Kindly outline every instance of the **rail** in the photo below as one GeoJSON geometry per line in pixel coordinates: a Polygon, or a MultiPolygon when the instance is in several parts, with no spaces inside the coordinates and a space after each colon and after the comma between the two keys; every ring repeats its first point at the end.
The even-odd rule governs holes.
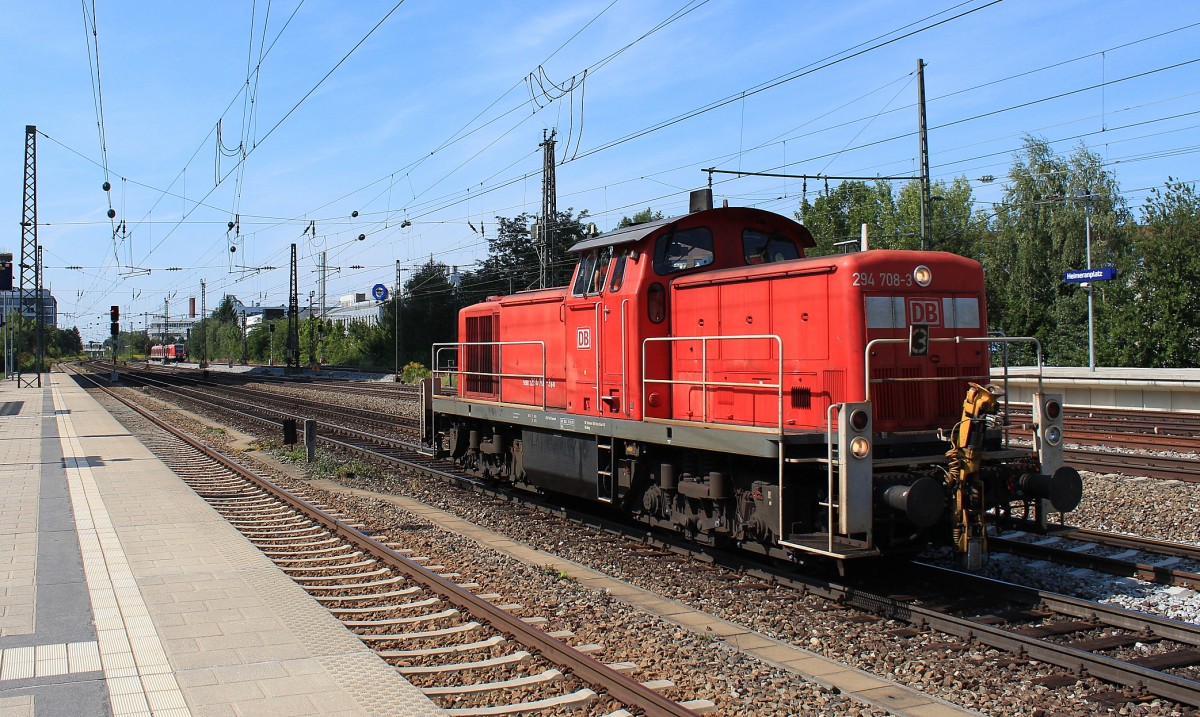
{"type": "Polygon", "coordinates": [[[652,717],[696,717],[696,713],[684,705],[673,701],[586,654],[579,651],[428,568],[396,552],[383,543],[269,480],[248,469],[229,457],[207,446],[143,408],[117,394],[90,377],[84,376],[97,388],[144,417],[158,427],[252,484],[377,560],[440,595],[450,603],[467,613],[481,618],[567,672],[576,674],[582,680],[605,690],[616,700],[635,707],[652,717]]]}
{"type": "MultiPolygon", "coordinates": [[[[488,378],[496,379],[496,403],[504,403],[504,379],[516,379],[534,381],[541,389],[541,409],[545,411],[547,403],[546,352],[545,341],[525,341],[475,342],[434,343],[432,349],[432,374],[434,378],[452,379],[457,378],[460,382],[469,377],[488,378]],[[500,372],[470,371],[463,370],[461,361],[457,361],[453,366],[447,364],[445,368],[439,360],[447,353],[453,352],[458,360],[458,353],[465,347],[489,347],[497,350],[496,365],[503,368],[503,347],[516,345],[535,346],[540,349],[541,374],[531,374],[500,372]]],[[[467,390],[464,383],[463,390],[467,390]]]]}
{"type": "Polygon", "coordinates": [[[779,433],[783,434],[783,362],[782,339],[777,335],[762,335],[701,336],[667,337],[652,337],[644,340],[642,350],[642,389],[641,402],[644,417],[646,406],[646,390],[648,384],[700,386],[702,407],[701,416],[701,423],[708,424],[708,387],[776,389],[777,429],[779,433]],[[776,383],[722,381],[708,381],[708,343],[731,340],[769,340],[775,342],[777,355],[776,383]],[[670,343],[684,341],[701,341],[701,359],[700,380],[654,379],[646,378],[647,350],[651,343],[670,343]]]}

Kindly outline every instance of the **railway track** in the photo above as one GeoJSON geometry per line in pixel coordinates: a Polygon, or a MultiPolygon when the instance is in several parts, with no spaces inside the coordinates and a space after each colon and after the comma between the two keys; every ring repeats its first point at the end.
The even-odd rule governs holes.
{"type": "MultiPolygon", "coordinates": [[[[1200,451],[1200,419],[1184,415],[1165,413],[1131,417],[1121,412],[1097,414],[1104,431],[1084,430],[1085,423],[1093,420],[1093,414],[1076,413],[1073,417],[1069,414],[1068,442],[1075,445],[1094,446],[1119,446],[1129,449],[1200,451]]],[[[1069,448],[1064,451],[1069,463],[1080,470],[1192,482],[1200,482],[1200,460],[1193,457],[1161,455],[1112,450],[1069,448]]],[[[260,404],[274,406],[283,414],[334,419],[345,410],[317,401],[282,396],[213,378],[201,380],[192,372],[158,371],[160,380],[177,386],[181,383],[198,387],[200,393],[225,388],[232,401],[252,398],[260,404]]],[[[385,432],[411,432],[420,426],[418,419],[355,409],[363,425],[385,432]]],[[[342,393],[358,393],[389,398],[406,403],[416,401],[418,394],[415,387],[381,388],[339,381],[330,389],[342,393]]],[[[1010,415],[1014,437],[1029,439],[1028,415],[1020,413],[1021,407],[1017,405],[1017,412],[1010,415]]],[[[326,383],[300,383],[279,379],[280,383],[322,390],[326,383]]],[[[137,380],[150,381],[145,370],[126,373],[137,380]]]]}
{"type": "MultiPolygon", "coordinates": [[[[264,373],[232,373],[216,370],[206,372],[188,365],[171,367],[146,362],[144,370],[159,373],[196,377],[204,375],[206,381],[241,384],[251,381],[257,383],[289,385],[305,385],[320,389],[325,388],[342,393],[348,393],[388,398],[415,399],[419,390],[418,386],[411,384],[374,381],[369,382],[351,378],[334,378],[318,374],[295,377],[280,376],[264,373]]],[[[328,367],[321,367],[325,370],[332,370],[328,367]]]]}
{"type": "Polygon", "coordinates": [[[1067,463],[1078,469],[1102,473],[1120,473],[1125,475],[1191,482],[1200,482],[1200,462],[1195,458],[1190,458],[1119,452],[1066,449],[1064,453],[1067,463]]]}
{"type": "Polygon", "coordinates": [[[1121,704],[1137,694],[1151,693],[1195,707],[1200,704],[1200,626],[1044,591],[1039,591],[964,572],[930,565],[918,565],[922,575],[936,585],[952,584],[967,591],[952,602],[905,598],[895,601],[893,609],[910,611],[905,620],[968,641],[977,641],[1007,650],[1023,659],[1037,659],[1066,669],[1065,673],[1041,681],[1047,688],[1074,684],[1084,673],[1121,685],[1124,689],[1092,696],[1098,700],[1121,704]]]}
{"type": "Polygon", "coordinates": [[[1134,578],[1155,584],[1200,589],[1200,547],[1172,542],[1086,529],[1072,528],[1059,531],[1050,536],[1018,531],[989,537],[989,549],[1077,568],[1084,568],[1108,574],[1134,578]]]}
{"type": "Polygon", "coordinates": [[[624,674],[638,669],[631,663],[604,664],[590,656],[600,645],[570,646],[571,632],[545,632],[537,627],[545,619],[517,616],[521,604],[497,605],[489,600],[500,596],[475,595],[472,584],[457,584],[444,567],[423,565],[421,556],[405,555],[406,549],[381,534],[368,535],[363,528],[299,494],[289,492],[88,378],[127,414],[135,413],[158,428],[157,433],[141,435],[144,441],[203,498],[285,572],[434,701],[456,717],[507,714],[588,706],[589,713],[617,717],[637,712],[648,715],[695,715],[711,709],[712,703],[702,700],[677,703],[658,693],[674,685],[662,681],[644,684],[624,674]]]}
{"type": "MultiPolygon", "coordinates": [[[[1158,455],[1144,451],[1173,452],[1188,454],[1200,454],[1200,415],[1183,413],[1142,411],[1076,410],[1068,409],[1065,416],[1066,443],[1093,449],[1069,448],[1065,452],[1072,465],[1083,470],[1200,482],[1200,461],[1194,456],[1158,455]]],[[[1013,437],[1026,441],[1030,439],[1030,418],[1027,406],[1017,405],[1009,417],[1013,437]]]]}
{"type": "MultiPolygon", "coordinates": [[[[274,409],[280,420],[287,418],[314,418],[332,421],[344,419],[348,409],[314,399],[305,399],[237,385],[213,382],[190,376],[134,370],[122,372],[123,381],[191,397],[202,402],[209,402],[218,397],[234,406],[268,408],[274,409]]],[[[419,427],[419,420],[412,417],[358,409],[353,410],[354,422],[377,431],[410,435],[419,427]]],[[[403,400],[412,401],[417,397],[414,393],[403,400]]]]}
{"type": "MultiPolygon", "coordinates": [[[[952,646],[964,639],[1016,653],[1019,660],[1031,657],[1076,673],[1082,671],[1119,685],[1110,698],[1148,693],[1200,707],[1200,685],[1195,676],[1175,674],[1168,670],[1187,671],[1200,662],[1200,628],[1093,602],[1017,586],[989,582],[972,601],[977,606],[997,605],[992,609],[967,615],[959,602],[938,604],[935,592],[924,598],[894,594],[894,584],[870,590],[861,584],[841,585],[789,574],[773,568],[679,542],[672,537],[647,537],[643,528],[622,526],[556,509],[549,509],[553,514],[579,520],[674,553],[722,565],[807,594],[817,594],[845,606],[870,612],[880,617],[907,621],[912,625],[896,635],[900,639],[922,635],[931,629],[956,639],[952,646]],[[1128,653],[1131,645],[1154,645],[1154,656],[1128,653]],[[1003,604],[995,603],[1003,595],[1003,604]]],[[[419,447],[338,425],[322,424],[320,440],[335,451],[363,452],[385,462],[417,467],[448,480],[465,480],[476,490],[488,493],[488,489],[462,478],[421,454],[419,447]]],[[[1065,673],[1046,686],[1074,684],[1078,680],[1065,673]]],[[[983,578],[955,573],[954,584],[983,578]]],[[[272,419],[247,414],[244,419],[270,423],[272,419]]],[[[929,573],[940,569],[929,566],[920,569],[929,573]]]]}

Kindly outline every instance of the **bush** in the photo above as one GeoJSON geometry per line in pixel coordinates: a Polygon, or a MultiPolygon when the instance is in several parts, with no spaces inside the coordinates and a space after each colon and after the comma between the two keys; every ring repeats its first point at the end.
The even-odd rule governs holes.
{"type": "Polygon", "coordinates": [[[431,376],[431,372],[423,364],[413,361],[405,365],[401,370],[401,381],[407,383],[414,383],[431,376]]]}

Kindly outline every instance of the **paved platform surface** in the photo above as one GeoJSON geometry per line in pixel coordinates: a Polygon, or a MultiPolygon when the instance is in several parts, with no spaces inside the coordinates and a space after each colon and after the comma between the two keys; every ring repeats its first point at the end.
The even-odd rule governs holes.
{"type": "Polygon", "coordinates": [[[42,374],[42,389],[0,380],[0,716],[159,715],[169,717],[233,715],[434,715],[445,714],[356,638],[214,512],[66,374],[42,374]]]}

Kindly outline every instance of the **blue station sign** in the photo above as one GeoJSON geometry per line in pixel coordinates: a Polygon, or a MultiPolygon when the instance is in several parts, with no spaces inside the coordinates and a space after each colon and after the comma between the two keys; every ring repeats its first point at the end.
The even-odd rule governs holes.
{"type": "Polygon", "coordinates": [[[372,290],[372,295],[375,300],[382,301],[386,300],[388,296],[388,292],[387,287],[383,284],[375,284],[372,290]]]}
{"type": "Polygon", "coordinates": [[[1071,270],[1064,273],[1064,278],[1065,282],[1074,283],[1079,283],[1104,280],[1110,280],[1116,278],[1116,269],[1112,267],[1096,267],[1098,268],[1079,270],[1071,270]]]}

